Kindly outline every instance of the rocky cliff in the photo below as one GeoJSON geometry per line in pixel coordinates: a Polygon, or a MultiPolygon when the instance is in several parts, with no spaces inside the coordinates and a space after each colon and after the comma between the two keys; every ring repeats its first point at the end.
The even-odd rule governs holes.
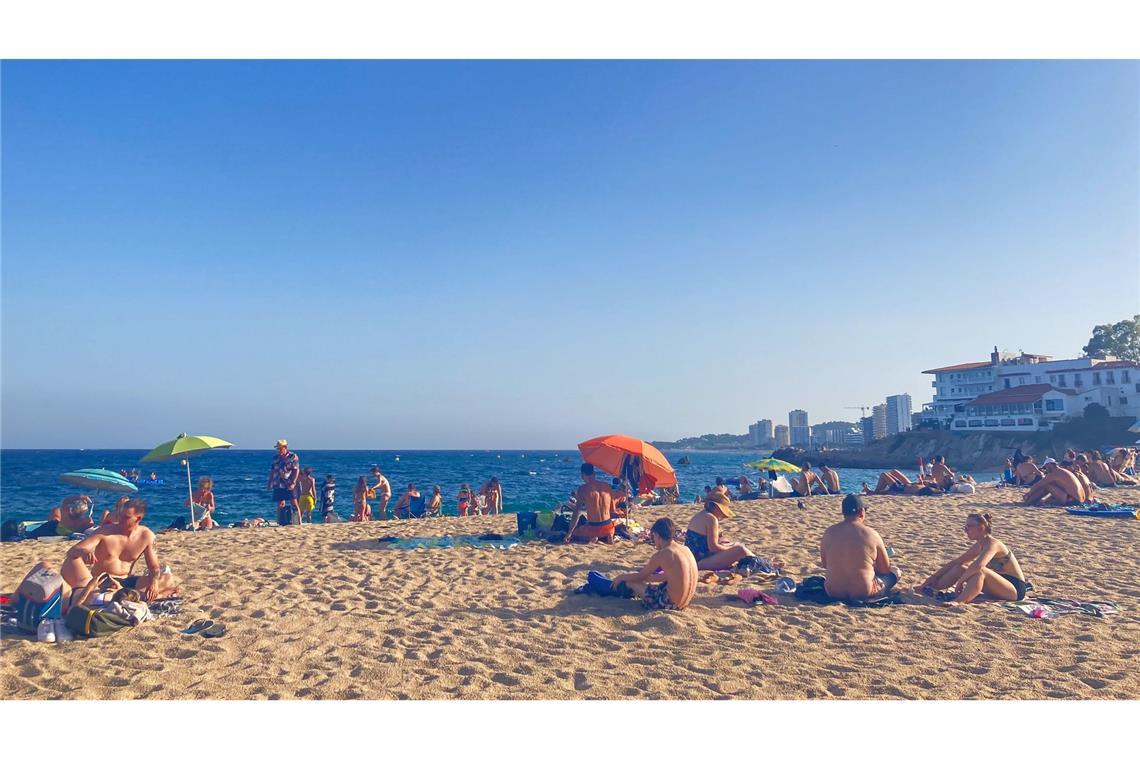
{"type": "Polygon", "coordinates": [[[1016,449],[1041,461],[1047,456],[1062,458],[1066,449],[1102,449],[1113,446],[1131,445],[1139,436],[1126,430],[1135,421],[1130,418],[1111,418],[1107,420],[1092,422],[1081,420],[1058,426],[1051,432],[1019,433],[998,431],[957,433],[946,431],[915,431],[888,437],[860,450],[829,450],[808,452],[801,449],[780,449],[773,456],[798,464],[804,461],[832,466],[884,469],[891,467],[913,469],[919,456],[928,461],[936,454],[944,455],[950,467],[979,472],[1000,471],[1016,449]]]}

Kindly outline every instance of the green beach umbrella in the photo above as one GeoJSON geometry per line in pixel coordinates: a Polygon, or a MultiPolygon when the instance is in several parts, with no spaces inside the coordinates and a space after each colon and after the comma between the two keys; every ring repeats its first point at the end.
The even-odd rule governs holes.
{"type": "Polygon", "coordinates": [[[190,520],[191,524],[196,522],[194,514],[192,494],[192,484],[188,457],[208,451],[223,448],[230,448],[234,444],[219,438],[208,436],[190,436],[181,432],[176,438],[159,445],[141,459],[141,463],[164,461],[181,459],[186,468],[188,487],[190,499],[190,520]]]}
{"type": "Polygon", "coordinates": [[[762,471],[768,471],[797,473],[801,472],[800,468],[786,461],[769,457],[744,465],[747,467],[762,471]]]}

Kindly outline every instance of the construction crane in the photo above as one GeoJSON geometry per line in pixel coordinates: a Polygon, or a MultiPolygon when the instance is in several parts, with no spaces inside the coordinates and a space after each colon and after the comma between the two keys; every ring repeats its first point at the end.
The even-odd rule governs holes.
{"type": "Polygon", "coordinates": [[[872,407],[869,405],[865,405],[861,406],[845,406],[844,409],[859,409],[861,412],[861,418],[867,417],[867,410],[872,407]]]}

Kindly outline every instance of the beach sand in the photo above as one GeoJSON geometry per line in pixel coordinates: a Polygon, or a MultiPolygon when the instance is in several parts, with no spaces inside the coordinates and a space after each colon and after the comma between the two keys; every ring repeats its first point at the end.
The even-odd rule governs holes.
{"type": "MultiPolygon", "coordinates": [[[[780,606],[747,607],[724,598],[737,587],[703,585],[686,611],[644,612],[637,602],[572,594],[591,568],[609,574],[639,567],[652,552],[645,544],[567,546],[528,542],[506,551],[467,548],[402,551],[382,547],[377,537],[514,531],[515,515],[391,523],[325,525],[158,535],[159,557],[185,580],[186,612],[102,639],[51,645],[11,636],[0,642],[0,680],[3,698],[164,699],[642,699],[968,698],[1077,699],[1140,697],[1140,558],[1136,550],[1140,521],[1073,517],[1058,509],[1033,509],[1014,504],[1022,490],[982,489],[978,494],[940,497],[868,497],[869,521],[895,549],[907,588],[968,547],[962,528],[966,514],[981,507],[993,514],[996,534],[1015,551],[1039,594],[1117,601],[1124,612],[1104,620],[1074,615],[1039,621],[991,602],[953,611],[917,597],[909,604],[872,610],[813,605],[782,598],[780,606]],[[178,632],[199,616],[226,622],[228,635],[212,641],[178,632]]],[[[818,544],[822,531],[839,517],[839,497],[814,497],[799,511],[795,499],[738,503],[738,517],[723,524],[728,540],[744,540],[761,556],[779,558],[796,579],[818,572],[818,544]]],[[[0,545],[0,587],[10,591],[36,559],[61,560],[68,545],[29,541],[0,545]]],[[[695,505],[643,509],[638,518],[645,526],[661,514],[685,524],[695,505]]],[[[1108,491],[1113,501],[1140,502],[1140,488],[1108,491]]]]}

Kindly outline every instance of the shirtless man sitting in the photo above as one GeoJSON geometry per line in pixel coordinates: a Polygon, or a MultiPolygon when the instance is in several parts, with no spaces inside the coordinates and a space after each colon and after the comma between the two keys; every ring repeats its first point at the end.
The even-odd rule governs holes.
{"type": "Polygon", "coordinates": [[[795,479],[791,483],[797,496],[806,497],[811,496],[813,484],[824,487],[822,482],[819,477],[811,469],[812,466],[810,462],[805,462],[802,467],[801,476],[795,479]]]}
{"type": "Polygon", "coordinates": [[[617,576],[613,581],[613,589],[620,593],[622,584],[634,595],[641,597],[643,606],[647,609],[665,609],[682,610],[689,604],[695,593],[698,571],[693,554],[683,545],[676,541],[677,527],[670,518],[660,518],[652,526],[651,535],[656,551],[640,571],[617,576]],[[655,584],[650,582],[659,569],[663,571],[662,582],[655,584]]]}
{"type": "Polygon", "coordinates": [[[1044,477],[1029,489],[1023,497],[1024,505],[1038,505],[1044,503],[1047,498],[1054,504],[1067,505],[1083,504],[1091,497],[1085,487],[1074,473],[1057,465],[1055,461],[1051,460],[1044,465],[1044,477]]]}
{"type": "Polygon", "coordinates": [[[1042,480],[1044,473],[1037,466],[1033,457],[1031,455],[1015,467],[1015,481],[1017,485],[1026,486],[1030,486],[1035,484],[1042,480]]]}
{"type": "Polygon", "coordinates": [[[865,525],[866,508],[860,495],[848,494],[842,502],[843,521],[830,527],[824,532],[820,545],[821,564],[826,570],[825,588],[829,597],[844,600],[863,600],[881,597],[899,581],[900,572],[891,566],[883,541],[877,532],[865,525]]]}
{"type": "Polygon", "coordinates": [[[955,474],[945,463],[945,457],[942,455],[936,455],[933,459],[930,473],[935,483],[943,489],[948,489],[955,483],[955,474]]]}
{"type": "MultiPolygon", "coordinates": [[[[1137,481],[1114,468],[1099,452],[1091,452],[1084,463],[1086,467],[1084,469],[1091,481],[1097,485],[1108,487],[1116,485],[1135,485],[1137,481]]],[[[1085,454],[1077,457],[1078,462],[1085,458],[1085,454]]]]}
{"type": "Polygon", "coordinates": [[[840,480],[837,472],[826,465],[820,465],[820,478],[826,487],[829,493],[835,495],[841,492],[840,480]]]}
{"type": "Polygon", "coordinates": [[[581,477],[584,482],[576,491],[573,518],[562,543],[568,543],[573,539],[585,540],[591,543],[600,540],[606,543],[613,543],[615,526],[613,516],[613,507],[615,498],[621,495],[606,484],[596,479],[594,465],[585,462],[581,467],[581,477]],[[586,520],[584,525],[579,525],[584,511],[586,520]]]}
{"type": "Polygon", "coordinates": [[[141,499],[131,499],[119,509],[119,522],[102,527],[73,547],[67,554],[59,572],[72,589],[84,588],[93,576],[105,572],[117,580],[124,587],[137,589],[147,602],[176,594],[181,590],[178,579],[171,574],[163,573],[154,544],[155,537],[152,531],[140,524],[147,511],[146,502],[141,499]],[[131,565],[141,556],[145,558],[148,576],[130,576],[131,565]]]}

